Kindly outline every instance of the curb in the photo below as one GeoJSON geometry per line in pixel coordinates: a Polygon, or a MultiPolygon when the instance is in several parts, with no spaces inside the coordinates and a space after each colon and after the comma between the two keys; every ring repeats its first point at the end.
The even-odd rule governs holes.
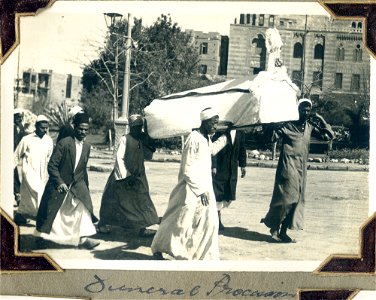
{"type": "MultiPolygon", "coordinates": [[[[355,168],[348,165],[340,166],[318,165],[307,164],[307,170],[311,170],[334,171],[352,171],[365,172],[369,172],[369,166],[355,168]]],[[[103,164],[92,164],[88,167],[90,171],[99,172],[111,172],[114,166],[107,166],[103,164]]],[[[253,162],[248,162],[247,167],[271,168],[277,168],[277,163],[253,162]]],[[[167,158],[161,159],[153,159],[149,161],[162,163],[167,162],[180,163],[180,159],[174,158],[167,158]]]]}

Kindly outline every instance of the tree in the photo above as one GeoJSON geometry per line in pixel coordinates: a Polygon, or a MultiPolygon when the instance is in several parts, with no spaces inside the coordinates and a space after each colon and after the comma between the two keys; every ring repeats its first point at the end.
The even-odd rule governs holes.
{"type": "MultiPolygon", "coordinates": [[[[154,99],[165,95],[212,84],[207,78],[198,75],[198,67],[199,55],[195,47],[193,37],[189,34],[181,30],[177,23],[173,23],[169,16],[161,15],[150,27],[142,26],[142,19],[135,18],[132,28],[132,42],[130,72],[130,90],[129,113],[141,113],[146,106],[154,99]]],[[[116,25],[105,41],[105,46],[98,51],[98,58],[85,65],[82,81],[84,90],[82,100],[88,106],[95,106],[96,102],[89,99],[95,89],[101,89],[108,94],[107,99],[115,99],[121,108],[124,71],[124,47],[127,29],[127,20],[116,25]]]]}

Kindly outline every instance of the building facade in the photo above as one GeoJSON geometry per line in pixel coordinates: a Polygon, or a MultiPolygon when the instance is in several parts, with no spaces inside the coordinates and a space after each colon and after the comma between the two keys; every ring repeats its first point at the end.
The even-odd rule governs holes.
{"type": "Polygon", "coordinates": [[[266,69],[268,55],[265,43],[265,33],[268,28],[277,28],[283,41],[282,58],[290,77],[304,92],[317,97],[325,91],[350,94],[360,92],[364,89],[369,89],[370,63],[370,58],[362,42],[362,22],[347,20],[334,20],[325,16],[308,16],[292,15],[284,16],[261,14],[241,14],[238,24],[236,19],[234,23],[230,25],[230,38],[227,78],[253,77],[258,73],[266,69]]]}
{"type": "Polygon", "coordinates": [[[16,106],[27,109],[31,109],[35,101],[40,101],[48,105],[60,104],[61,102],[66,101],[68,106],[76,105],[80,99],[82,90],[81,77],[79,76],[74,76],[70,74],[60,74],[56,73],[51,70],[41,70],[41,72],[37,72],[31,69],[29,69],[22,72],[22,77],[16,80],[15,96],[16,100],[16,106]]]}
{"type": "Polygon", "coordinates": [[[227,62],[228,54],[229,40],[228,36],[222,36],[217,32],[213,32],[205,33],[201,31],[186,30],[186,32],[190,33],[193,38],[195,46],[199,54],[199,74],[205,74],[214,76],[217,75],[227,75],[227,62]]]}

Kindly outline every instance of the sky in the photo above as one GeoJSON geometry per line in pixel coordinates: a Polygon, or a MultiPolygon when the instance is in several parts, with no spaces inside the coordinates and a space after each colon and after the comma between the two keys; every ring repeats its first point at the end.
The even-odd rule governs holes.
{"type": "Polygon", "coordinates": [[[170,14],[173,21],[178,23],[183,30],[190,29],[206,32],[218,32],[223,35],[229,35],[230,25],[234,23],[235,18],[239,19],[241,13],[299,14],[306,14],[308,10],[310,14],[328,14],[318,3],[312,2],[308,3],[300,2],[298,4],[278,2],[261,2],[187,1],[57,1],[49,8],[42,11],[35,16],[22,17],[20,24],[20,47],[16,51],[19,56],[20,73],[25,69],[31,68],[37,71],[44,69],[50,69],[57,73],[78,75],[82,75],[82,66],[90,60],[96,58],[96,52],[97,46],[103,43],[107,30],[103,13],[116,12],[126,16],[129,12],[133,17],[142,18],[144,25],[151,25],[162,14],[170,14]]]}

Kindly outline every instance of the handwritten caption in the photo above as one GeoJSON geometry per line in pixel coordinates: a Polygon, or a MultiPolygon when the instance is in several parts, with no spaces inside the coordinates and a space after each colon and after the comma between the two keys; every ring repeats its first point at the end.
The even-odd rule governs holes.
{"type": "Polygon", "coordinates": [[[201,296],[212,297],[220,294],[232,297],[245,297],[268,298],[292,298],[296,295],[287,292],[279,291],[260,291],[256,289],[244,288],[236,288],[231,285],[231,276],[225,272],[221,278],[213,282],[213,286],[206,288],[200,285],[195,285],[190,288],[181,288],[169,289],[162,287],[157,287],[151,286],[147,287],[141,286],[128,286],[125,284],[115,284],[106,279],[103,278],[98,275],[94,275],[94,280],[86,285],[84,286],[84,290],[89,293],[95,294],[109,292],[118,292],[135,293],[149,295],[156,294],[162,296],[170,295],[177,296],[183,296],[188,297],[201,296]]]}

